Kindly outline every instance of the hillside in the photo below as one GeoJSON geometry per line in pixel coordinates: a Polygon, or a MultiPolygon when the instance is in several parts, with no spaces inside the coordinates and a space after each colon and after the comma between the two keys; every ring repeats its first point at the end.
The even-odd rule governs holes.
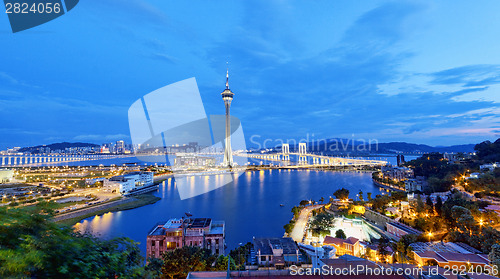
{"type": "Polygon", "coordinates": [[[34,154],[39,152],[41,148],[50,148],[50,150],[63,150],[67,148],[86,147],[92,147],[96,148],[100,146],[99,145],[90,143],[74,142],[76,143],[65,142],[61,142],[63,143],[55,143],[47,145],[41,145],[30,147],[24,147],[19,150],[19,152],[29,152],[34,154]]]}

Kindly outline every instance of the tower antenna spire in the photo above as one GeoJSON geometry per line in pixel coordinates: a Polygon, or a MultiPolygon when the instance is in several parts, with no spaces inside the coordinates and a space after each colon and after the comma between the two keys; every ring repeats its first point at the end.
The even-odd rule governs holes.
{"type": "Polygon", "coordinates": [[[229,89],[229,84],[228,80],[229,76],[228,71],[228,62],[226,62],[227,66],[226,81],[226,89],[229,89]]]}

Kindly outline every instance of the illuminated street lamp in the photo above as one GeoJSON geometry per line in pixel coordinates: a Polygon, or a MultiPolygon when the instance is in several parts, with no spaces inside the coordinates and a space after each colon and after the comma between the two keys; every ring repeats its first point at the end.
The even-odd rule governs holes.
{"type": "Polygon", "coordinates": [[[431,242],[431,238],[433,234],[431,233],[433,232],[428,232],[429,242],[431,242]]]}

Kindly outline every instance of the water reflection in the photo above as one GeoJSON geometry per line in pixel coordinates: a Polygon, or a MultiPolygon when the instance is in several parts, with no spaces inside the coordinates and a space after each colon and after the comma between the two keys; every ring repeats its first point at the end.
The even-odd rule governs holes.
{"type": "MultiPolygon", "coordinates": [[[[343,187],[349,189],[353,199],[360,189],[365,193],[371,192],[373,197],[382,192],[373,185],[370,173],[295,170],[267,171],[247,171],[242,178],[202,195],[185,200],[181,200],[176,188],[179,188],[178,179],[168,179],[163,182],[156,195],[163,198],[157,203],[138,208],[117,213],[108,213],[101,216],[88,218],[77,225],[77,229],[83,232],[88,232],[104,237],[127,236],[141,243],[141,248],[144,252],[145,248],[144,243],[148,232],[157,222],[167,220],[174,217],[180,217],[189,212],[197,217],[209,217],[215,220],[224,220],[226,224],[226,239],[229,249],[236,247],[237,243],[251,241],[253,236],[280,237],[284,232],[283,227],[292,217],[291,208],[302,200],[318,200],[323,196],[327,201],[336,189],[343,187]]],[[[198,176],[184,177],[188,190],[200,187],[204,189],[211,187],[222,179],[231,178],[231,174],[221,174],[212,176],[198,176]]]]}

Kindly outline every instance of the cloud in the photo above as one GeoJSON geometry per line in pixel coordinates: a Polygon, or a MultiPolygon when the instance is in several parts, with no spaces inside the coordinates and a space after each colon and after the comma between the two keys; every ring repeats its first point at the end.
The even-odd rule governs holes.
{"type": "MultiPolygon", "coordinates": [[[[224,61],[229,57],[236,57],[230,67],[235,69],[231,78],[246,95],[247,90],[261,93],[250,96],[236,94],[233,106],[237,107],[239,102],[244,102],[246,107],[259,107],[276,117],[286,119],[292,123],[289,127],[278,125],[261,114],[248,115],[248,120],[259,123],[258,127],[246,126],[250,133],[264,130],[271,135],[279,135],[297,136],[297,131],[313,132],[328,131],[333,136],[343,132],[357,132],[361,130],[380,130],[381,126],[389,123],[386,109],[396,113],[395,117],[407,115],[400,107],[411,101],[398,98],[383,98],[378,92],[377,86],[390,81],[398,72],[398,65],[414,56],[411,52],[395,50],[394,45],[411,34],[410,27],[416,15],[423,11],[426,7],[410,2],[392,2],[365,13],[349,27],[341,39],[327,50],[311,56],[305,56],[301,53],[303,48],[301,44],[292,44],[300,38],[289,39],[283,34],[264,40],[268,35],[267,30],[273,30],[284,23],[279,21],[266,22],[267,29],[261,28],[260,24],[235,28],[235,35],[229,34],[230,41],[224,41],[207,50],[206,57],[215,64],[224,61]]],[[[270,6],[265,12],[280,18],[284,13],[270,6]]],[[[329,37],[328,31],[326,30],[324,37],[329,37]]],[[[242,22],[253,22],[244,18],[242,22]]]]}
{"type": "Polygon", "coordinates": [[[453,68],[431,73],[402,73],[398,75],[392,80],[386,83],[380,84],[378,87],[379,93],[390,96],[398,94],[424,94],[430,96],[434,94],[443,94],[448,96],[450,101],[461,102],[475,102],[473,101],[500,103],[500,65],[471,65],[453,68]]]}
{"type": "Polygon", "coordinates": [[[8,74],[4,72],[0,72],[0,78],[13,84],[18,84],[19,82],[19,81],[8,74]]]}
{"type": "Polygon", "coordinates": [[[151,56],[153,59],[157,59],[162,61],[167,62],[170,64],[176,64],[176,61],[177,59],[171,56],[167,55],[163,53],[152,53],[151,56]]]}
{"type": "Polygon", "coordinates": [[[470,65],[448,69],[430,74],[431,77],[433,77],[432,84],[461,84],[465,87],[471,87],[491,85],[500,83],[500,65],[486,65],[470,65]]]}
{"type": "Polygon", "coordinates": [[[121,22],[125,19],[127,21],[133,20],[140,23],[148,22],[156,25],[165,27],[168,23],[168,17],[162,10],[146,1],[138,0],[108,0],[106,1],[95,1],[92,3],[100,5],[90,5],[88,6],[96,12],[101,14],[105,11],[105,18],[114,15],[116,20],[121,22]]]}

